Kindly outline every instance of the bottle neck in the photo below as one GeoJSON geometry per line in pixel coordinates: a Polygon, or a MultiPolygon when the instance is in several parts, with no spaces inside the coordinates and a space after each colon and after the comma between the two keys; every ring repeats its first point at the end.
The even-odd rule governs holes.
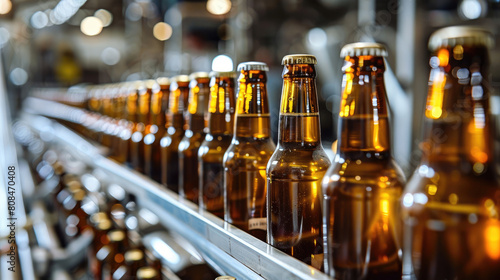
{"type": "Polygon", "coordinates": [[[155,125],[159,127],[165,124],[165,111],[163,111],[162,103],[163,101],[163,93],[162,91],[158,91],[154,93],[153,93],[151,97],[150,116],[153,125],[155,125]]]}
{"type": "Polygon", "coordinates": [[[266,138],[270,138],[271,133],[270,122],[270,117],[266,85],[267,79],[265,71],[253,70],[246,71],[243,71],[239,78],[239,88],[236,106],[235,123],[235,138],[255,138],[259,139],[266,138]]]}
{"type": "Polygon", "coordinates": [[[148,90],[143,92],[139,95],[139,99],[138,106],[139,104],[138,117],[138,121],[147,125],[151,123],[151,117],[150,113],[151,103],[151,92],[148,88],[148,90]]]}
{"type": "Polygon", "coordinates": [[[167,127],[173,126],[177,129],[183,129],[183,116],[185,108],[185,103],[186,105],[188,101],[189,91],[189,86],[188,82],[173,82],[170,88],[169,107],[166,118],[167,118],[167,127]]]}
{"type": "Polygon", "coordinates": [[[137,110],[138,100],[138,93],[135,91],[134,91],[127,96],[127,101],[126,99],[127,105],[127,120],[133,122],[137,122],[137,114],[138,108],[137,110]]]}
{"type": "Polygon", "coordinates": [[[315,80],[316,74],[314,65],[308,64],[297,64],[293,65],[285,65],[283,72],[283,87],[280,106],[280,115],[278,139],[278,144],[286,147],[286,145],[315,147],[321,144],[319,113],[319,108],[317,99],[316,84],[315,80]]]}
{"type": "Polygon", "coordinates": [[[338,146],[337,148],[339,155],[346,157],[370,157],[372,153],[375,155],[383,155],[390,156],[390,127],[388,119],[387,100],[383,74],[385,70],[384,59],[379,56],[359,56],[357,57],[346,57],[344,62],[340,111],[339,110],[338,146]]]}
{"type": "Polygon", "coordinates": [[[208,133],[214,135],[233,135],[235,103],[234,96],[234,79],[229,77],[216,77],[211,80],[210,94],[209,98],[208,113],[206,118],[208,133]]]}
{"type": "Polygon", "coordinates": [[[437,162],[445,162],[449,165],[470,166],[476,174],[480,174],[486,171],[487,166],[493,167],[494,154],[493,147],[493,133],[489,105],[489,90],[488,73],[489,61],[487,47],[459,45],[454,47],[440,48],[430,60],[431,67],[428,92],[424,118],[424,140],[421,146],[423,153],[422,162],[429,164],[437,162]]]}
{"type": "Polygon", "coordinates": [[[186,114],[185,121],[185,126],[186,130],[190,130],[194,132],[201,132],[204,130],[205,126],[204,116],[206,111],[208,108],[208,99],[210,91],[209,78],[199,78],[191,82],[189,97],[189,101],[186,114]]]}

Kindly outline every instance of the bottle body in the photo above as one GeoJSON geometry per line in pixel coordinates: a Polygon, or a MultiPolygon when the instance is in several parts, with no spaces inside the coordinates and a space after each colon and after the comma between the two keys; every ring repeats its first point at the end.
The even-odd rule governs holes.
{"type": "Polygon", "coordinates": [[[261,240],[266,241],[267,220],[266,199],[267,190],[266,167],[269,159],[276,148],[271,138],[270,117],[267,97],[266,78],[267,65],[260,63],[250,63],[240,63],[239,91],[236,105],[235,124],[235,134],[229,147],[224,156],[224,197],[225,205],[224,216],[225,220],[261,240]]]}
{"type": "Polygon", "coordinates": [[[234,114],[234,96],[235,76],[234,72],[211,72],[210,91],[208,111],[206,116],[207,126],[207,133],[203,142],[198,151],[199,191],[199,202],[200,208],[208,211],[222,219],[224,216],[224,183],[223,178],[224,174],[223,163],[224,154],[229,146],[233,136],[234,114]]]}
{"type": "Polygon", "coordinates": [[[186,131],[184,136],[179,145],[179,165],[180,169],[179,188],[179,195],[197,204],[199,199],[199,185],[198,162],[198,151],[205,137],[205,122],[204,117],[208,108],[208,100],[210,89],[208,73],[202,72],[196,72],[191,75],[190,90],[188,109],[186,113],[185,122],[186,131]]]}
{"type": "Polygon", "coordinates": [[[421,162],[408,184],[403,199],[403,212],[405,219],[405,241],[411,249],[412,262],[415,274],[418,279],[493,279],[500,275],[500,243],[498,239],[500,228],[500,223],[498,218],[500,189],[495,174],[493,152],[493,127],[489,110],[488,61],[487,38],[486,32],[465,27],[451,27],[436,32],[431,37],[430,44],[437,39],[443,43],[433,49],[434,54],[430,59],[431,71],[424,123],[424,140],[421,146],[423,154],[421,162]],[[459,34],[458,39],[451,40],[442,34],[444,30],[448,34],[459,34]]]}
{"type": "Polygon", "coordinates": [[[184,135],[183,120],[183,116],[189,92],[189,81],[187,76],[181,75],[174,78],[171,84],[170,89],[169,108],[167,114],[167,127],[164,137],[160,140],[162,164],[162,184],[171,190],[177,193],[178,191],[179,165],[178,152],[178,146],[184,135]]]}
{"type": "Polygon", "coordinates": [[[325,272],[339,279],[401,279],[402,272],[401,251],[402,232],[400,217],[400,200],[405,180],[402,171],[391,156],[390,137],[390,129],[383,74],[385,70],[384,56],[386,52],[384,46],[374,43],[353,43],[345,46],[342,51],[345,56],[343,71],[342,91],[339,118],[339,138],[336,158],[323,180],[324,210],[327,267],[325,272]],[[356,52],[368,53],[371,55],[357,55],[356,52]]]}
{"type": "Polygon", "coordinates": [[[319,111],[315,84],[315,72],[314,65],[316,61],[314,57],[314,63],[309,64],[299,63],[285,63],[283,75],[284,80],[280,110],[278,146],[270,159],[266,171],[268,184],[267,199],[268,206],[267,215],[268,219],[267,226],[268,233],[267,240],[269,244],[298,259],[318,269],[322,269],[323,265],[322,208],[321,180],[330,164],[328,157],[323,149],[320,139],[319,111]]]}

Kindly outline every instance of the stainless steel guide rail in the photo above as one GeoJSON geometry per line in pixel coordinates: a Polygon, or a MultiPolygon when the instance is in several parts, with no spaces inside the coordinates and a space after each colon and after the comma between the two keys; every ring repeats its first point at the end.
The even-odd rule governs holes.
{"type": "Polygon", "coordinates": [[[289,256],[227,223],[208,212],[200,211],[196,205],[182,198],[141,174],[103,156],[101,150],[64,126],[38,114],[52,116],[45,110],[37,109],[41,106],[30,106],[35,100],[31,100],[25,106],[26,112],[22,114],[22,119],[34,130],[43,134],[55,144],[69,151],[76,157],[92,167],[104,171],[110,180],[119,184],[129,192],[136,195],[140,206],[149,209],[158,215],[162,224],[170,230],[181,235],[193,244],[203,256],[219,273],[233,276],[240,280],[245,279],[331,279],[317,270],[289,256]]]}

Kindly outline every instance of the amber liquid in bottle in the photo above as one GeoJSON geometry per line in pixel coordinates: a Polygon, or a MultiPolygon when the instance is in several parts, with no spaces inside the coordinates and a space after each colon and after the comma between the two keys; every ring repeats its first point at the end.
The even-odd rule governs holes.
{"type": "Polygon", "coordinates": [[[188,101],[189,89],[189,80],[187,76],[176,76],[172,82],[170,88],[170,93],[169,108],[167,114],[167,130],[160,143],[161,147],[162,167],[162,184],[174,192],[178,193],[179,171],[178,146],[184,135],[183,120],[184,111],[188,101]]]}
{"type": "MultiPolygon", "coordinates": [[[[400,199],[404,182],[404,175],[392,157],[390,146],[390,130],[383,74],[385,69],[383,56],[361,55],[361,56],[345,56],[342,95],[339,118],[339,134],[337,154],[334,162],[327,172],[323,181],[325,229],[326,246],[325,251],[327,262],[326,272],[337,279],[401,279],[402,265],[400,258],[401,240],[400,199]]],[[[346,46],[350,48],[359,49],[381,48],[381,45],[359,43],[346,46]]]]}
{"type": "Polygon", "coordinates": [[[145,147],[145,174],[157,182],[161,184],[162,172],[161,167],[162,161],[161,154],[161,140],[166,131],[166,113],[168,109],[168,105],[170,81],[168,78],[159,78],[157,80],[160,86],[160,91],[158,91],[152,95],[151,106],[151,114],[153,123],[152,125],[151,132],[144,137],[145,147]],[[154,128],[156,128],[157,132],[154,132],[154,128]]]}
{"type": "Polygon", "coordinates": [[[403,199],[405,222],[405,238],[411,241],[411,253],[415,274],[418,279],[497,279],[500,275],[500,223],[499,219],[500,191],[499,184],[496,179],[493,146],[493,126],[489,109],[489,93],[488,72],[489,62],[487,44],[489,36],[484,30],[473,29],[473,33],[466,27],[452,27],[435,32],[431,39],[441,36],[443,31],[464,34],[462,38],[449,40],[445,37],[442,45],[434,48],[434,55],[430,58],[431,71],[424,120],[424,138],[421,148],[423,153],[421,162],[408,184],[403,199]]]}
{"type": "Polygon", "coordinates": [[[114,130],[113,137],[111,145],[111,151],[110,158],[115,160],[120,163],[125,163],[126,159],[127,151],[127,142],[123,138],[126,122],[126,95],[124,94],[122,89],[123,85],[116,85],[114,91],[115,91],[112,97],[112,103],[114,123],[114,130]]]}
{"type": "Polygon", "coordinates": [[[146,120],[144,134],[141,144],[140,149],[140,156],[141,154],[143,173],[149,177],[151,174],[152,162],[151,145],[153,144],[159,130],[158,123],[161,122],[161,118],[159,118],[161,106],[161,101],[162,93],[159,84],[154,80],[147,80],[146,83],[149,96],[147,100],[145,99],[142,105],[145,108],[142,108],[144,114],[147,114],[145,118],[146,120]]]}
{"type": "Polygon", "coordinates": [[[223,178],[224,174],[223,163],[224,154],[229,146],[233,135],[235,97],[234,92],[235,81],[234,80],[234,72],[216,72],[212,74],[210,85],[210,92],[207,119],[207,134],[199,150],[198,156],[199,160],[200,193],[199,203],[201,209],[207,210],[220,218],[224,218],[224,191],[223,178]]]}
{"type": "Polygon", "coordinates": [[[240,64],[245,69],[242,69],[238,81],[239,92],[237,98],[235,120],[235,133],[230,146],[224,156],[224,176],[225,188],[224,192],[225,208],[225,220],[265,242],[267,233],[266,198],[267,191],[266,168],[269,159],[276,147],[271,138],[270,117],[266,86],[267,78],[267,65],[261,63],[254,65],[247,62],[247,66],[240,64]],[[262,68],[264,65],[266,70],[253,70],[262,68]]]}
{"type": "Polygon", "coordinates": [[[144,173],[145,161],[145,149],[144,136],[150,133],[152,126],[150,111],[151,103],[151,97],[154,87],[154,81],[148,81],[142,82],[139,89],[138,106],[138,117],[137,130],[132,134],[131,138],[135,145],[137,145],[137,166],[134,167],[135,170],[139,172],[144,173]]]}
{"type": "Polygon", "coordinates": [[[129,167],[133,168],[138,165],[138,160],[137,156],[138,152],[138,145],[132,141],[132,137],[133,133],[137,130],[138,112],[138,98],[139,94],[137,88],[135,84],[130,84],[128,90],[126,103],[127,113],[127,122],[128,120],[127,129],[127,158],[126,163],[129,167]]]}
{"type": "Polygon", "coordinates": [[[204,118],[205,114],[208,109],[208,100],[210,89],[208,73],[199,72],[194,74],[191,78],[188,109],[185,118],[185,127],[186,129],[184,137],[179,145],[179,165],[180,169],[179,188],[179,195],[198,204],[199,196],[198,152],[199,149],[205,137],[205,123],[204,118]]]}
{"type": "Polygon", "coordinates": [[[315,69],[316,59],[312,56],[305,57],[311,64],[297,63],[295,58],[291,62],[286,62],[285,58],[292,59],[287,55],[284,59],[283,83],[280,111],[278,145],[267,166],[267,179],[268,183],[267,202],[268,231],[267,240],[270,245],[318,269],[322,269],[323,264],[322,209],[321,180],[330,164],[329,160],[321,144],[319,112],[315,81],[316,74],[315,69]]]}

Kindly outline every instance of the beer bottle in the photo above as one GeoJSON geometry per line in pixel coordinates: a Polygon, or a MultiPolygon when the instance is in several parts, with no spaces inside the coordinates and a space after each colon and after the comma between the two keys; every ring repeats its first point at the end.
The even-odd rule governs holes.
{"type": "Polygon", "coordinates": [[[385,46],[375,43],[355,43],[344,46],[341,51],[341,55],[344,59],[341,101],[339,115],[339,128],[336,158],[323,179],[323,198],[325,229],[324,237],[326,241],[325,256],[327,260],[325,271],[337,279],[401,279],[401,261],[399,255],[401,248],[400,198],[403,190],[404,176],[401,170],[391,155],[387,100],[384,78],[385,65],[384,58],[387,54],[385,46]]]}
{"type": "Polygon", "coordinates": [[[235,98],[234,94],[235,80],[235,72],[211,72],[209,104],[206,116],[207,128],[207,134],[198,152],[199,163],[200,191],[199,198],[200,208],[208,211],[221,218],[224,218],[224,201],[223,190],[224,192],[223,177],[224,173],[223,166],[223,156],[230,144],[233,136],[233,125],[235,98]]]}
{"type": "Polygon", "coordinates": [[[156,80],[150,79],[145,82],[147,90],[146,94],[142,97],[142,101],[140,101],[140,110],[145,122],[144,123],[145,126],[144,131],[144,136],[141,141],[139,149],[140,164],[142,168],[142,173],[146,174],[151,172],[151,154],[149,154],[150,150],[148,146],[153,143],[155,134],[158,132],[157,120],[152,119],[159,114],[159,105],[161,106],[158,101],[158,94],[161,94],[161,90],[159,85],[156,80]],[[152,109],[156,110],[157,115],[153,113],[152,109]]]}
{"type": "Polygon", "coordinates": [[[127,96],[126,101],[127,119],[128,123],[127,128],[129,137],[127,139],[127,156],[126,163],[129,167],[133,168],[138,165],[136,154],[138,153],[137,149],[137,145],[134,145],[132,139],[132,134],[137,130],[138,106],[138,87],[137,82],[131,82],[127,84],[126,88],[127,96]]]}
{"type": "MultiPolygon", "coordinates": [[[[137,171],[143,173],[144,171],[144,148],[143,137],[149,132],[145,130],[150,123],[150,110],[151,94],[152,90],[150,88],[148,91],[147,81],[141,81],[136,83],[137,91],[137,120],[135,124],[135,128],[131,136],[131,142],[133,154],[132,153],[133,159],[133,168],[137,171]]],[[[154,81],[150,83],[154,84],[154,81]]],[[[154,85],[150,86],[154,88],[154,85]]]]}
{"type": "Polygon", "coordinates": [[[322,214],[321,180],[330,164],[330,161],[321,144],[319,112],[315,80],[316,76],[315,66],[318,60],[312,55],[300,55],[286,55],[282,61],[284,68],[282,76],[284,80],[281,100],[279,122],[278,145],[268,163],[266,172],[268,184],[267,199],[267,229],[268,233],[267,238],[268,243],[278,249],[318,269],[322,269],[323,259],[322,214]]]}
{"type": "Polygon", "coordinates": [[[184,135],[183,122],[183,116],[189,93],[189,78],[186,74],[173,77],[170,87],[169,106],[168,111],[166,116],[167,120],[167,130],[160,143],[161,147],[162,169],[162,184],[174,192],[178,193],[179,168],[178,149],[179,144],[184,135]]]}
{"type": "Polygon", "coordinates": [[[188,109],[185,115],[185,134],[179,145],[179,192],[180,196],[184,197],[198,205],[199,194],[198,157],[198,150],[205,136],[205,127],[204,116],[208,108],[209,84],[210,81],[209,74],[205,72],[197,72],[190,75],[190,85],[188,109]]]}
{"type": "Polygon", "coordinates": [[[151,97],[151,111],[152,127],[151,132],[144,137],[145,149],[145,175],[150,177],[155,181],[161,183],[161,159],[160,142],[161,138],[165,133],[166,118],[165,113],[167,108],[169,92],[170,80],[167,78],[158,78],[157,81],[161,89],[153,93],[151,97]],[[156,128],[156,132],[152,132],[155,130],[156,128]]]}
{"type": "Polygon", "coordinates": [[[432,34],[429,41],[429,48],[433,54],[429,61],[431,67],[427,100],[424,117],[424,136],[421,144],[422,156],[420,163],[407,185],[403,199],[405,223],[405,239],[411,240],[413,264],[417,279],[497,279],[500,274],[500,189],[496,176],[493,141],[494,137],[493,123],[489,106],[489,63],[488,48],[492,46],[493,39],[489,32],[476,27],[461,26],[444,28],[432,34]]]}
{"type": "MultiPolygon", "coordinates": [[[[109,245],[106,246],[100,249],[102,250],[108,248],[109,252],[103,260],[102,269],[102,279],[107,280],[112,279],[113,275],[118,268],[124,263],[125,259],[124,255],[128,247],[128,240],[125,231],[121,230],[113,230],[108,232],[109,245]]],[[[98,255],[98,259],[100,258],[98,255]]]]}
{"type": "Polygon", "coordinates": [[[275,145],[272,140],[270,124],[270,117],[266,83],[268,67],[265,63],[257,62],[247,62],[239,64],[237,69],[240,74],[238,81],[238,90],[235,119],[235,132],[230,146],[224,156],[224,180],[225,220],[265,242],[267,225],[266,214],[266,201],[267,183],[265,171],[269,159],[275,149],[275,145]]]}
{"type": "Polygon", "coordinates": [[[137,274],[138,269],[142,268],[142,267],[146,266],[146,260],[143,251],[139,249],[132,249],[127,251],[124,255],[125,262],[113,273],[113,279],[122,280],[135,279],[137,274]]]}
{"type": "Polygon", "coordinates": [[[114,116],[116,124],[112,146],[112,152],[110,158],[115,160],[120,163],[125,163],[127,155],[127,150],[128,138],[131,136],[127,134],[127,125],[128,123],[126,119],[126,106],[127,96],[125,91],[124,93],[125,85],[123,84],[119,84],[115,86],[116,88],[112,100],[113,105],[114,116]]]}
{"type": "MultiPolygon", "coordinates": [[[[94,219],[93,226],[94,235],[92,244],[88,251],[89,259],[88,261],[89,271],[92,275],[94,279],[100,279],[102,272],[102,264],[97,257],[97,253],[105,246],[109,244],[109,240],[107,235],[110,230],[112,225],[110,220],[108,219],[106,215],[98,217],[94,217],[95,213],[94,215],[90,217],[94,219]]],[[[103,211],[98,213],[103,214],[103,211]]]]}

